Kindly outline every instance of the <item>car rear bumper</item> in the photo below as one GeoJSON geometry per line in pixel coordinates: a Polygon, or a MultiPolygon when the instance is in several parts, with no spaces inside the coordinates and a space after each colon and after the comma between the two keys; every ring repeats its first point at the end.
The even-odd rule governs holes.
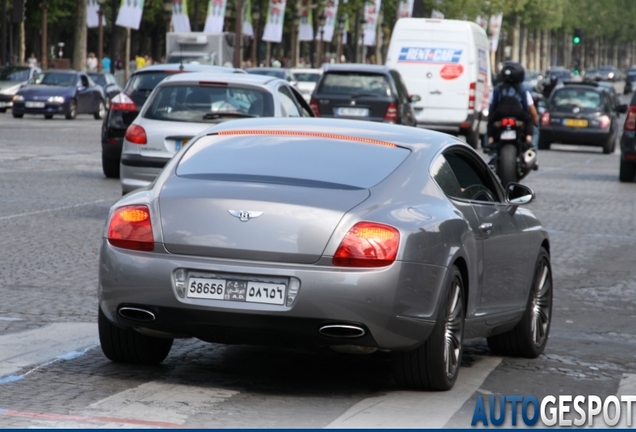
{"type": "Polygon", "coordinates": [[[611,129],[607,129],[603,130],[599,129],[575,128],[556,127],[540,127],[540,139],[551,143],[555,143],[579,145],[602,146],[611,137],[611,129]]]}
{"type": "Polygon", "coordinates": [[[123,193],[127,193],[138,188],[148,186],[161,172],[170,159],[165,158],[149,157],[133,154],[121,154],[120,177],[123,193]]]}
{"type": "Polygon", "coordinates": [[[440,290],[444,287],[447,268],[413,263],[397,262],[388,267],[377,269],[347,269],[332,267],[328,258],[326,265],[300,265],[201,258],[168,254],[159,243],[155,252],[135,252],[117,248],[103,240],[100,257],[98,295],[101,308],[109,320],[122,327],[147,329],[171,334],[195,337],[211,342],[325,346],[334,345],[359,345],[391,350],[409,350],[418,346],[427,339],[434,326],[440,290]],[[294,301],[288,305],[278,305],[221,300],[205,300],[180,297],[172,277],[177,269],[220,277],[227,276],[266,280],[296,279],[299,283],[299,289],[294,301]],[[365,334],[358,337],[329,337],[318,332],[322,326],[339,324],[355,326],[364,330],[365,334]],[[152,311],[156,318],[153,322],[140,323],[121,316],[118,312],[123,305],[152,311]],[[420,281],[417,287],[413,281],[420,281]]]}

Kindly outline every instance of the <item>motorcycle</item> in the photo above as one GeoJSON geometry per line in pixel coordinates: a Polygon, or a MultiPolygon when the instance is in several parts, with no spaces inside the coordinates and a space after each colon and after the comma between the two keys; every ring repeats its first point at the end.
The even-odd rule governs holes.
{"type": "Polygon", "coordinates": [[[526,176],[529,172],[538,168],[537,161],[537,153],[531,148],[527,148],[530,144],[526,142],[524,133],[525,127],[524,123],[514,118],[509,117],[494,123],[495,141],[491,147],[491,159],[489,164],[500,180],[504,187],[513,182],[518,182],[526,176]]]}

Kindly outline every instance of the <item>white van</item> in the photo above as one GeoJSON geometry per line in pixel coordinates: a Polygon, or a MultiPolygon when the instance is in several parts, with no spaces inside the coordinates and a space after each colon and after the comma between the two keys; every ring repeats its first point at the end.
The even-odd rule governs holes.
{"type": "Polygon", "coordinates": [[[488,109],[490,84],[489,42],[485,31],[477,24],[469,21],[419,18],[402,18],[397,21],[393,31],[387,56],[386,65],[399,71],[410,94],[419,95],[422,100],[413,104],[419,128],[424,127],[466,137],[466,141],[475,148],[479,146],[480,121],[486,122],[487,118],[482,116],[482,111],[488,109]]]}

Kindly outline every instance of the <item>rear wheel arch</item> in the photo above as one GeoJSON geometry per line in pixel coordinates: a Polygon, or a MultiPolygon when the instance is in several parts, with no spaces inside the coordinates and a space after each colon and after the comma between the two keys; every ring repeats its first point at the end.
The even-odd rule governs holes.
{"type": "Polygon", "coordinates": [[[468,311],[467,307],[468,305],[470,286],[470,281],[467,263],[464,258],[460,256],[460,257],[456,258],[452,265],[457,267],[461,275],[462,281],[463,282],[464,300],[465,304],[464,305],[466,311],[468,311]]]}

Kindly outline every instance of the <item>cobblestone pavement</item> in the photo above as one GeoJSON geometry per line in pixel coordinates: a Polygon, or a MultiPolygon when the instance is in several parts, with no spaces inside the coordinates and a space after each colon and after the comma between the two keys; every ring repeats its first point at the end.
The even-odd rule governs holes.
{"type": "MultiPolygon", "coordinates": [[[[16,380],[0,379],[0,427],[160,427],[183,426],[214,427],[325,427],[366,398],[395,395],[398,389],[392,378],[387,356],[357,357],[249,347],[230,347],[191,340],[177,340],[166,362],[154,368],[109,363],[94,343],[72,355],[29,366],[15,373],[16,380]]],[[[636,372],[632,361],[636,340],[634,325],[636,287],[633,254],[636,244],[636,184],[618,183],[618,154],[602,155],[599,148],[555,146],[539,154],[540,168],[523,181],[536,191],[537,199],[531,206],[551,233],[555,299],[551,338],[545,354],[536,360],[504,358],[450,418],[446,426],[469,427],[477,395],[518,394],[541,396],[548,394],[615,394],[623,378],[636,372]]],[[[121,195],[118,180],[105,179],[101,170],[99,131],[101,123],[85,115],[74,121],[36,118],[15,119],[0,113],[0,337],[16,335],[54,323],[96,323],[97,250],[108,209],[121,195]]],[[[490,356],[485,342],[479,341],[467,345],[463,373],[490,356]]]]}

